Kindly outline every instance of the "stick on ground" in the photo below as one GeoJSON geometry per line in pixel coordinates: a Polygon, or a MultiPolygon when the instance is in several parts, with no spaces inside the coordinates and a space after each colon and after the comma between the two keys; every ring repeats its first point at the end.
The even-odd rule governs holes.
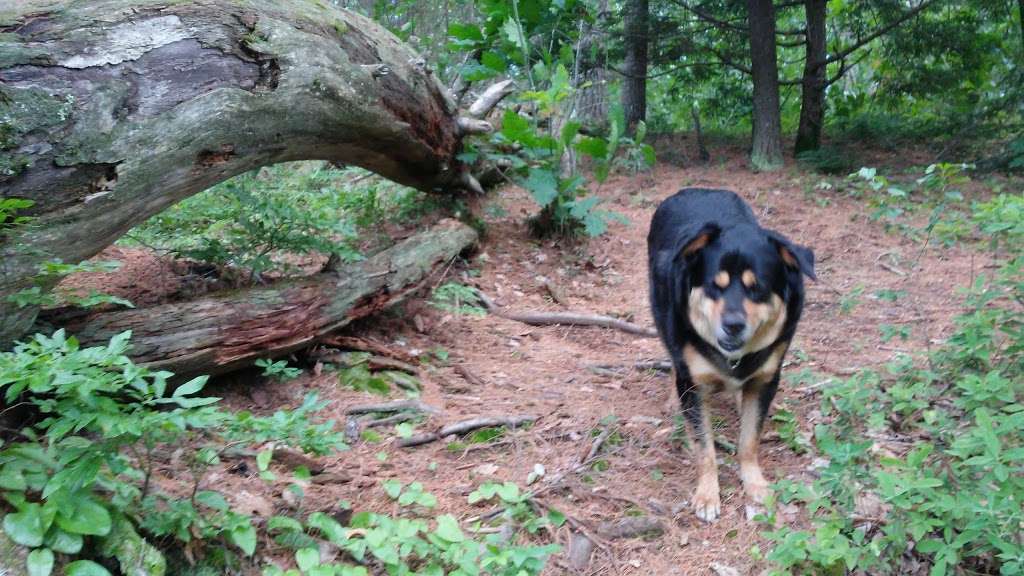
{"type": "Polygon", "coordinates": [[[386,413],[408,411],[419,411],[434,414],[438,414],[443,411],[435,407],[416,400],[405,400],[392,402],[373,404],[354,405],[347,408],[344,412],[348,415],[373,413],[375,412],[386,413]]]}
{"type": "Polygon", "coordinates": [[[656,330],[608,316],[574,312],[507,312],[500,309],[495,302],[481,291],[477,290],[478,295],[485,308],[491,313],[504,318],[535,326],[556,325],[581,326],[589,326],[616,329],[628,333],[645,337],[658,337],[656,330]]]}
{"type": "Polygon", "coordinates": [[[475,418],[455,423],[444,427],[436,432],[420,434],[398,440],[396,445],[400,447],[412,447],[432,442],[451,435],[461,435],[482,428],[504,426],[514,428],[536,421],[538,417],[530,415],[523,415],[510,417],[489,417],[475,418]]]}

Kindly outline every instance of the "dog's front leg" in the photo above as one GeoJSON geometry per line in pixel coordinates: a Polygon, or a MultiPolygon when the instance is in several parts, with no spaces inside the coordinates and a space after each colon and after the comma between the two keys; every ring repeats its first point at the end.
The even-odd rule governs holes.
{"type": "Polygon", "coordinates": [[[692,506],[697,517],[707,522],[715,521],[720,514],[721,505],[717,463],[714,445],[714,436],[708,411],[704,404],[703,391],[687,378],[682,378],[677,374],[677,386],[682,411],[690,437],[698,474],[697,484],[692,501],[692,506]]]}
{"type": "Polygon", "coordinates": [[[760,466],[758,456],[759,440],[764,422],[777,389],[779,381],[779,372],[776,372],[771,381],[761,384],[751,383],[744,387],[742,394],[740,432],[737,454],[740,468],[740,476],[747,496],[756,504],[761,504],[770,492],[760,466]]]}

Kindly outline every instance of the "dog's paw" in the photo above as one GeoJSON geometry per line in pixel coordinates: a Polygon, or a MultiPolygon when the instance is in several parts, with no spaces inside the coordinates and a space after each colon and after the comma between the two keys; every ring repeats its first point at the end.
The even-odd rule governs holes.
{"type": "Polygon", "coordinates": [[[720,516],[721,504],[717,483],[713,485],[701,483],[697,488],[693,496],[692,507],[696,516],[700,519],[709,523],[715,521],[720,516]]]}
{"type": "Polygon", "coordinates": [[[750,480],[744,482],[744,489],[749,500],[753,503],[759,505],[763,504],[771,493],[768,483],[763,477],[750,480]]]}

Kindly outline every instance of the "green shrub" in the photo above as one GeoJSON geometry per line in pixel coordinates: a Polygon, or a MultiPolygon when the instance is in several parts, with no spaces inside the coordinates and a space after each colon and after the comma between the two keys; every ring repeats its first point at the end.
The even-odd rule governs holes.
{"type": "Polygon", "coordinates": [[[820,173],[832,175],[847,174],[858,164],[856,157],[849,149],[832,146],[823,146],[816,150],[804,151],[797,155],[797,160],[806,167],[820,173]]]}
{"type": "MultiPolygon", "coordinates": [[[[828,463],[809,487],[784,481],[777,485],[780,500],[804,502],[813,526],[806,531],[783,527],[765,533],[775,546],[766,554],[778,574],[902,574],[907,562],[922,562],[934,576],[950,573],[1024,574],[1024,541],[1020,537],[1024,523],[1024,326],[1018,303],[1024,300],[1024,258],[1018,236],[1015,248],[994,279],[979,278],[968,295],[969,312],[958,318],[957,329],[945,344],[929,353],[927,362],[905,356],[889,364],[884,371],[864,371],[825,391],[821,409],[828,422],[815,426],[815,448],[828,463]]],[[[985,234],[1019,235],[1019,223],[1000,219],[1016,212],[999,198],[976,206],[974,218],[985,234]]]]}
{"type": "Polygon", "coordinates": [[[106,346],[84,348],[61,330],[49,336],[39,334],[0,355],[0,391],[6,405],[28,404],[39,416],[7,441],[0,452],[0,490],[6,503],[3,521],[4,534],[16,543],[33,549],[28,561],[40,572],[54,551],[84,562],[78,566],[101,575],[90,561],[105,556],[115,557],[124,570],[141,562],[154,574],[163,573],[164,560],[158,551],[134,531],[141,527],[148,536],[182,543],[198,539],[211,546],[252,556],[257,542],[256,529],[248,516],[232,511],[224,497],[216,491],[199,489],[205,472],[220,461],[218,455],[227,445],[246,445],[271,441],[319,455],[345,447],[330,421],[313,425],[308,418],[324,406],[310,395],[301,408],[261,418],[248,413],[228,414],[217,409],[218,398],[197,396],[207,381],[203,376],[171,388],[172,373],[139,367],[127,357],[130,333],[117,334],[106,346]],[[182,445],[194,445],[186,462],[191,473],[191,496],[182,497],[160,492],[152,481],[161,452],[168,452],[182,445]]]}

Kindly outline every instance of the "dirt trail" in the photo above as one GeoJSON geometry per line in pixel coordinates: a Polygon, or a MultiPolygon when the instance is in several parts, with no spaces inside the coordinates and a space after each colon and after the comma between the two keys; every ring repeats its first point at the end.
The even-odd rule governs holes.
{"type": "MultiPolygon", "coordinates": [[[[733,566],[742,574],[758,574],[765,566],[751,558],[751,547],[766,545],[757,525],[745,519],[743,496],[733,458],[720,451],[723,517],[711,526],[700,522],[685,505],[694,485],[694,466],[684,445],[673,433],[674,390],[668,375],[627,370],[618,375],[588,369],[594,364],[630,366],[638,360],[664,357],[659,341],[606,329],[528,326],[500,318],[445,314],[420,301],[357,326],[359,334],[413,354],[443,347],[451,364],[459,364],[487,384],[483,387],[470,383],[449,364],[426,376],[423,401],[444,408],[418,431],[476,416],[538,414],[541,418],[531,429],[514,433],[495,446],[451,452],[444,441],[406,449],[362,441],[321,463],[342,481],[308,485],[302,508],[313,512],[347,499],[358,509],[393,510],[379,486],[382,480],[420,481],[439,498],[438,510],[469,518],[487,509],[466,504],[466,496],[481,482],[511,480],[523,485],[536,464],[542,464],[550,476],[570,470],[590,448],[592,435],[614,416],[620,435],[605,446],[599,469],[567,475],[562,488],[546,492],[542,500],[588,526],[644,512],[661,518],[669,530],[658,539],[617,540],[597,549],[587,573],[709,575],[711,561],[733,566]]],[[[827,205],[806,194],[821,178],[791,168],[774,175],[751,174],[738,154],[706,167],[680,168],[663,165],[648,175],[614,177],[600,188],[606,207],[626,215],[631,225],[614,224],[606,235],[574,248],[530,239],[523,220],[536,209],[524,192],[512,187],[488,202],[488,237],[465,270],[450,270],[448,279],[475,284],[501,305],[513,310],[586,311],[620,317],[651,327],[647,303],[645,240],[650,217],[657,203],[683,186],[725,187],[739,192],[751,205],[763,224],[815,249],[819,282],[809,284],[806,310],[789,357],[776,407],[791,410],[806,434],[820,418],[819,396],[799,388],[844,376],[859,368],[884,364],[900,351],[921,349],[947,335],[961,300],[953,288],[967,285],[986,261],[962,249],[927,249],[913,273],[906,264],[916,256],[920,246],[869,221],[863,204],[832,194],[827,205]],[[883,324],[910,328],[909,340],[880,341],[880,328],[883,324]],[[550,282],[564,297],[565,307],[553,302],[543,283],[550,282]],[[877,290],[905,291],[895,303],[876,297],[877,290]],[[814,374],[798,383],[792,381],[797,373],[814,374]]],[[[296,405],[313,388],[332,402],[325,415],[342,423],[346,406],[375,400],[371,396],[338,387],[336,376],[326,372],[282,386],[241,374],[221,390],[229,407],[268,412],[281,405],[296,405]]],[[[762,447],[762,461],[769,479],[809,480],[812,455],[796,455],[769,426],[762,447]]],[[[256,478],[221,471],[207,483],[232,494],[246,493],[255,500],[251,507],[284,506],[280,497],[285,485],[269,486],[256,478]]],[[[715,401],[714,421],[725,439],[735,441],[738,425],[732,401],[723,397],[715,401]]],[[[805,521],[800,510],[782,508],[779,521],[798,524],[805,521]]],[[[559,556],[545,574],[570,573],[559,556]]],[[[568,547],[569,527],[556,533],[558,542],[568,547]]],[[[394,430],[381,430],[389,441],[394,430]]]]}

